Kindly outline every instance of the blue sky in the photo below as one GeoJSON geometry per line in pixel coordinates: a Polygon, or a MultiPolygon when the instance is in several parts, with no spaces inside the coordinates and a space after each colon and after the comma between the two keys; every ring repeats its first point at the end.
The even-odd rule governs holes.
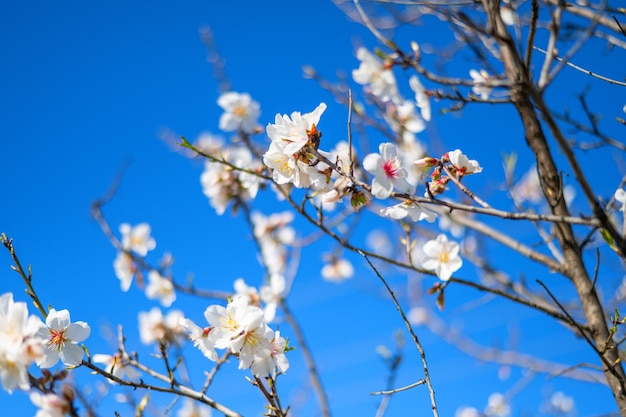
{"type": "MultiPolygon", "coordinates": [[[[194,139],[203,131],[217,132],[220,110],[216,103],[219,91],[198,29],[210,25],[235,91],[248,92],[261,103],[263,126],[274,119],[275,113],[308,112],[324,100],[329,106],[320,123],[326,141],[346,139],[346,110],[311,80],[302,78],[302,65],[312,65],[330,79],[336,79],[336,71],[349,72],[359,65],[354,55],[357,45],[375,46],[374,38],[329,1],[303,6],[292,1],[240,2],[187,1],[182,5],[164,1],[144,2],[64,2],[60,4],[47,2],[5,3],[0,6],[0,154],[2,158],[0,230],[12,237],[22,261],[32,265],[35,285],[44,301],[59,309],[68,307],[74,320],[87,320],[94,329],[87,345],[92,353],[111,352],[104,329],[123,323],[131,345],[144,350],[135,333],[137,312],[156,305],[135,288],[123,294],[111,268],[115,253],[89,215],[90,203],[104,194],[122,166],[129,164],[117,196],[104,210],[111,224],[150,222],[157,245],[153,260],[169,250],[175,256],[175,273],[181,277],[192,274],[207,286],[229,290],[234,279],[243,275],[251,285],[258,285],[262,276],[240,216],[215,216],[198,182],[203,165],[177,154],[160,138],[165,130],[194,139]]],[[[319,254],[333,249],[327,241],[306,251],[289,301],[307,332],[327,386],[335,415],[372,415],[378,402],[367,393],[384,388],[386,373],[374,350],[378,344],[392,345],[394,331],[403,326],[377,279],[358,258],[351,257],[357,268],[356,277],[342,285],[328,284],[320,279],[319,254]]],[[[584,345],[561,327],[528,310],[494,300],[478,310],[466,312],[462,306],[481,295],[463,288],[451,288],[444,318],[488,345],[506,344],[512,331],[520,335],[517,347],[566,364],[591,360],[584,345]]],[[[435,117],[423,138],[435,149],[460,147],[469,155],[479,159],[490,177],[474,184],[508,209],[511,205],[499,193],[503,153],[520,148],[519,126],[511,110],[479,105],[458,114],[435,117]]],[[[483,408],[490,392],[511,390],[524,376],[516,368],[504,382],[497,379],[498,366],[476,363],[424,330],[420,335],[426,348],[442,415],[451,415],[461,404],[483,408]]],[[[579,415],[613,411],[611,395],[599,386],[537,376],[513,401],[516,413],[538,414],[538,403],[559,389],[576,398],[579,415]]],[[[241,405],[244,415],[261,415],[260,399],[235,369],[229,369],[213,395],[227,404],[241,405]],[[256,401],[240,404],[248,395],[256,401]]],[[[284,383],[285,393],[301,416],[315,416],[313,400],[307,397],[306,373],[296,350],[284,383]]],[[[423,387],[395,396],[388,415],[400,415],[427,408],[427,394],[423,387]]],[[[592,98],[602,98],[607,120],[619,115],[625,99],[593,82],[592,98]]],[[[422,377],[417,356],[407,339],[406,356],[397,385],[409,384],[422,377]]],[[[623,160],[608,153],[603,191],[609,197],[624,170],[623,160]]],[[[22,282],[8,267],[11,259],[5,253],[0,292],[12,291],[17,299],[24,300],[22,282]]],[[[10,397],[3,392],[0,399],[11,415],[34,415],[34,409],[19,391],[10,397]]],[[[206,303],[180,295],[175,305],[200,322],[206,303]]],[[[412,37],[436,44],[441,34],[417,29],[400,33],[407,44],[412,37]]],[[[616,260],[607,259],[607,288],[614,288],[624,270],[616,260]]],[[[113,408],[128,416],[131,411],[108,397],[102,415],[112,415],[113,408]]],[[[571,72],[564,74],[564,84],[579,85],[581,91],[589,80],[571,72]]],[[[400,293],[406,290],[406,275],[392,270],[389,277],[400,293]]],[[[521,148],[519,176],[526,170],[530,154],[521,148]]],[[[541,276],[559,290],[565,285],[561,278],[541,276]]],[[[93,383],[85,371],[78,376],[81,383],[93,383]]],[[[190,357],[195,363],[205,360],[193,350],[190,357]]],[[[465,74],[471,62],[454,69],[465,74]]],[[[170,399],[159,399],[156,406],[166,406],[170,399]]],[[[465,278],[478,279],[470,268],[465,278]]]]}

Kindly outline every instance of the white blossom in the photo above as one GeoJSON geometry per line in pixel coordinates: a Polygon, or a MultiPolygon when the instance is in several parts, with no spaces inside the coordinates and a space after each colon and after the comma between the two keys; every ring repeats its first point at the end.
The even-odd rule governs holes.
{"type": "Polygon", "coordinates": [[[390,66],[361,46],[357,51],[357,57],[361,62],[359,68],[352,71],[352,76],[355,82],[362,85],[369,85],[372,94],[384,102],[392,100],[397,102],[400,100],[395,77],[390,66]]]}
{"type": "Polygon", "coordinates": [[[145,290],[147,298],[152,299],[159,299],[161,303],[164,307],[169,307],[175,301],[176,297],[174,286],[171,280],[162,276],[158,271],[151,270],[148,275],[148,284],[145,290]]]}
{"type": "Polygon", "coordinates": [[[488,99],[493,89],[489,84],[490,77],[488,73],[484,70],[477,71],[473,69],[469,71],[469,73],[474,82],[472,90],[475,94],[480,96],[484,100],[488,99]]]}
{"type": "Polygon", "coordinates": [[[456,149],[456,150],[448,152],[447,156],[449,160],[453,165],[459,177],[466,175],[482,172],[482,168],[476,160],[470,160],[466,155],[462,153],[460,149],[456,149]]]}
{"type": "Polygon", "coordinates": [[[39,408],[35,416],[36,417],[65,417],[69,412],[71,408],[70,404],[65,398],[52,393],[43,394],[38,392],[34,392],[30,394],[30,399],[33,404],[39,408]]]}
{"type": "Polygon", "coordinates": [[[258,358],[254,359],[251,365],[251,371],[255,376],[262,377],[272,375],[276,367],[281,373],[285,373],[289,368],[289,363],[284,353],[286,346],[286,340],[281,336],[279,331],[274,332],[270,330],[268,334],[272,349],[270,355],[264,358],[258,358]]]}
{"type": "Polygon", "coordinates": [[[423,248],[424,256],[421,261],[421,265],[424,269],[434,271],[440,280],[447,281],[455,271],[461,268],[462,264],[462,260],[459,256],[460,246],[455,242],[449,242],[445,234],[440,234],[436,239],[427,241],[423,248]]]}
{"type": "Polygon", "coordinates": [[[177,411],[176,417],[211,417],[211,409],[208,407],[199,405],[198,402],[189,398],[184,398],[183,402],[183,406],[177,411]]]}
{"type": "Polygon", "coordinates": [[[326,281],[335,282],[341,282],[352,277],[354,273],[354,269],[351,263],[346,258],[331,257],[330,261],[324,265],[321,271],[321,275],[326,281]]]}
{"type": "Polygon", "coordinates": [[[179,322],[185,317],[180,310],[171,310],[164,316],[161,310],[157,307],[153,307],[149,312],[139,312],[138,316],[140,340],[146,345],[161,341],[179,344],[180,337],[182,336],[183,329],[179,322]]]}
{"type": "Polygon", "coordinates": [[[417,76],[411,76],[409,80],[409,84],[411,88],[415,94],[415,101],[417,106],[420,110],[422,118],[426,121],[431,121],[431,113],[430,98],[426,91],[426,90],[419,80],[417,76]]]}
{"type": "Polygon", "coordinates": [[[123,250],[132,251],[141,256],[146,256],[148,251],[153,250],[156,246],[155,240],[150,235],[151,229],[148,223],[141,223],[133,227],[126,223],[121,224],[119,229],[122,236],[121,242],[123,250]]]}
{"type": "Polygon", "coordinates": [[[120,280],[121,291],[127,292],[132,284],[132,281],[137,271],[137,267],[131,255],[123,251],[119,251],[115,259],[113,264],[116,277],[120,280]]]}
{"type": "Polygon", "coordinates": [[[60,360],[67,366],[79,366],[84,355],[84,351],[78,344],[88,338],[91,330],[88,324],[82,321],[72,323],[70,319],[70,315],[68,310],[60,310],[50,309],[45,324],[40,327],[37,336],[45,340],[46,356],[36,362],[42,368],[49,368],[53,366],[60,360]]]}
{"type": "Polygon", "coordinates": [[[219,120],[219,128],[225,131],[234,131],[239,129],[244,132],[250,134],[256,133],[258,126],[257,120],[260,115],[260,107],[258,103],[251,98],[249,94],[245,93],[228,92],[221,95],[218,99],[217,103],[224,111],[219,120]]]}
{"type": "Polygon", "coordinates": [[[5,293],[0,298],[0,381],[4,389],[10,393],[17,387],[24,390],[29,390],[30,384],[28,369],[31,364],[41,359],[45,356],[44,340],[36,335],[43,323],[37,316],[29,315],[26,303],[22,302],[13,302],[13,293],[5,293]]]}
{"type": "Polygon", "coordinates": [[[434,222],[437,216],[437,214],[425,208],[420,204],[409,199],[408,199],[398,204],[381,209],[379,212],[382,216],[391,218],[395,220],[399,220],[409,216],[411,220],[415,222],[425,220],[430,223],[434,222]]]}
{"type": "Polygon", "coordinates": [[[487,405],[485,409],[485,415],[489,417],[508,417],[511,412],[510,407],[505,397],[500,393],[494,393],[489,396],[487,405]]]}
{"type": "Polygon", "coordinates": [[[626,191],[623,189],[619,189],[615,191],[614,196],[615,200],[621,204],[621,206],[620,211],[621,211],[626,214],[626,191]]]}
{"type": "Polygon", "coordinates": [[[321,103],[311,112],[303,115],[299,112],[293,112],[290,116],[277,114],[275,118],[275,124],[267,124],[266,131],[268,136],[277,147],[281,151],[288,154],[294,154],[301,150],[304,145],[308,142],[310,138],[318,133],[317,127],[322,114],[327,107],[325,103],[321,103]]]}
{"type": "MultiPolygon", "coordinates": [[[[134,368],[127,363],[127,358],[122,358],[122,356],[119,352],[114,355],[104,354],[94,354],[92,357],[92,362],[105,365],[104,369],[105,371],[122,380],[128,379],[135,380],[140,377],[140,373],[134,368]]],[[[106,379],[110,384],[114,384],[117,382],[110,379],[106,379]]]]}

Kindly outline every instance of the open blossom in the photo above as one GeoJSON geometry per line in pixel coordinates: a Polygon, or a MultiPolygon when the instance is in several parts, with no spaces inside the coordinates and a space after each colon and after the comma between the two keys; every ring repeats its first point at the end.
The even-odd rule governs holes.
{"type": "Polygon", "coordinates": [[[447,157],[454,167],[459,177],[470,174],[478,173],[482,172],[482,168],[476,160],[469,160],[467,156],[462,153],[461,150],[457,149],[447,153],[447,157]]]}
{"type": "Polygon", "coordinates": [[[148,312],[139,312],[138,316],[140,339],[146,345],[161,341],[175,344],[179,344],[179,341],[183,333],[183,329],[179,322],[185,317],[180,310],[172,310],[164,316],[159,307],[154,307],[148,312]]]}
{"type": "Polygon", "coordinates": [[[275,124],[267,124],[266,131],[268,136],[271,140],[283,152],[289,154],[294,154],[301,150],[303,146],[318,134],[317,126],[323,113],[327,107],[325,103],[321,103],[311,112],[303,115],[299,112],[292,112],[290,116],[277,114],[275,118],[275,124]]]}
{"type": "Polygon", "coordinates": [[[29,315],[26,303],[22,302],[13,302],[13,293],[5,293],[0,298],[0,381],[3,388],[10,393],[17,387],[24,390],[29,390],[30,384],[28,369],[32,363],[44,357],[45,353],[44,340],[36,335],[43,322],[37,316],[29,315]]]}
{"type": "Polygon", "coordinates": [[[538,203],[542,201],[543,197],[543,193],[536,166],[532,166],[515,185],[511,191],[511,195],[514,200],[519,203],[526,201],[533,203],[538,203]]]}
{"type": "Polygon", "coordinates": [[[119,229],[122,236],[121,242],[123,250],[132,251],[141,256],[146,256],[149,250],[153,250],[156,246],[155,240],[150,235],[151,229],[148,223],[141,223],[133,227],[126,223],[121,224],[119,229]]]}
{"type": "Polygon", "coordinates": [[[510,407],[505,397],[500,393],[494,393],[489,396],[487,405],[485,409],[485,415],[489,417],[507,417],[510,415],[511,411],[510,407]]]}
{"type": "Polygon", "coordinates": [[[423,248],[424,256],[421,261],[421,265],[424,269],[434,271],[440,280],[445,281],[449,280],[452,274],[462,267],[462,260],[459,256],[460,246],[455,242],[449,242],[445,234],[440,234],[436,239],[427,241],[423,248]]]}
{"type": "Polygon", "coordinates": [[[46,324],[41,326],[37,334],[41,338],[45,341],[46,354],[45,358],[38,360],[37,363],[41,368],[49,368],[53,366],[60,360],[67,366],[78,366],[81,362],[84,355],[84,350],[77,344],[86,340],[90,333],[90,328],[87,323],[80,321],[72,323],[70,319],[70,315],[68,310],[60,310],[60,311],[51,308],[46,319],[46,324]]]}
{"type": "Polygon", "coordinates": [[[402,101],[400,104],[388,103],[386,108],[385,119],[389,124],[393,131],[400,134],[403,142],[410,142],[415,141],[415,134],[422,132],[425,128],[425,122],[416,112],[416,107],[413,101],[402,101]]]}
{"type": "Polygon", "coordinates": [[[189,319],[185,318],[181,318],[179,322],[180,326],[188,333],[189,338],[193,343],[203,354],[207,358],[215,362],[218,358],[215,348],[216,333],[211,331],[211,327],[202,328],[189,319]]]}
{"type": "Polygon", "coordinates": [[[219,128],[225,131],[234,131],[240,129],[244,132],[251,134],[256,132],[258,127],[257,119],[260,115],[260,105],[249,96],[251,95],[244,93],[228,92],[221,95],[218,99],[217,103],[225,112],[221,115],[219,123],[219,128]]]}
{"type": "MultiPolygon", "coordinates": [[[[91,360],[95,363],[99,363],[105,365],[104,370],[116,377],[123,380],[127,378],[133,380],[137,380],[141,374],[136,369],[129,365],[119,352],[114,355],[104,354],[94,354],[91,360]]],[[[107,381],[111,384],[115,384],[116,382],[107,378],[107,381]]]]}
{"type": "Polygon", "coordinates": [[[272,169],[272,178],[278,184],[285,184],[290,183],[299,188],[308,188],[315,184],[323,184],[326,178],[325,174],[321,173],[314,167],[294,156],[294,154],[286,153],[273,141],[268,150],[263,157],[263,161],[265,165],[272,169]]]}
{"type": "Polygon", "coordinates": [[[399,204],[381,209],[380,213],[382,216],[391,218],[395,220],[403,219],[408,216],[415,222],[425,220],[431,223],[437,218],[437,214],[425,208],[421,205],[409,199],[408,199],[400,203],[399,204]]]}
{"type": "Polygon", "coordinates": [[[422,118],[426,121],[431,121],[431,113],[430,98],[426,91],[426,90],[419,80],[417,76],[411,76],[409,80],[409,84],[411,88],[415,94],[415,99],[417,106],[420,110],[422,118]]]}
{"type": "Polygon", "coordinates": [[[274,273],[269,278],[269,282],[267,285],[263,285],[260,289],[260,297],[265,305],[264,310],[264,319],[267,323],[271,323],[275,319],[276,315],[277,306],[279,302],[284,296],[286,288],[286,281],[284,275],[280,273],[274,273]]]}
{"type": "Polygon", "coordinates": [[[122,291],[127,292],[131,285],[134,276],[137,271],[137,267],[131,256],[127,253],[123,251],[119,251],[114,261],[114,268],[115,274],[120,281],[121,289],[122,291]]]}
{"type": "Polygon", "coordinates": [[[413,186],[406,181],[407,172],[402,166],[401,160],[398,156],[396,146],[391,143],[382,143],[379,147],[380,154],[368,154],[363,161],[363,167],[374,176],[372,183],[372,194],[379,199],[384,199],[389,197],[395,187],[399,191],[404,193],[413,194],[415,190],[413,186]]]}
{"type": "Polygon", "coordinates": [[[254,375],[258,377],[263,377],[271,375],[277,367],[282,374],[289,369],[289,363],[284,353],[286,346],[286,340],[281,336],[279,331],[274,332],[270,330],[269,337],[270,343],[272,348],[271,353],[268,357],[255,359],[251,365],[251,370],[254,375]]]}
{"type": "Polygon", "coordinates": [[[159,299],[161,303],[164,307],[169,307],[176,300],[176,295],[172,281],[164,277],[158,272],[154,270],[151,270],[148,275],[148,285],[145,290],[147,298],[152,299],[159,299]]]}
{"type": "Polygon", "coordinates": [[[354,269],[352,265],[347,259],[335,257],[332,257],[328,263],[324,265],[321,271],[322,278],[327,281],[334,282],[340,282],[353,277],[354,269]]]}
{"type": "MultiPolygon", "coordinates": [[[[204,194],[208,197],[211,205],[219,216],[225,212],[228,203],[235,197],[244,201],[248,201],[255,198],[259,188],[260,181],[260,177],[251,173],[233,169],[228,165],[221,163],[207,160],[205,164],[205,169],[200,178],[204,194]]],[[[249,171],[255,171],[261,167],[260,162],[253,157],[251,152],[246,146],[237,146],[223,149],[218,157],[236,166],[249,171]]]]}
{"type": "Polygon", "coordinates": [[[357,57],[361,62],[359,68],[352,71],[352,76],[355,82],[362,85],[369,85],[371,89],[372,94],[384,102],[391,101],[399,101],[399,95],[395,77],[390,66],[383,62],[383,61],[363,47],[360,47],[357,51],[357,57]]]}
{"type": "Polygon", "coordinates": [[[65,417],[71,409],[70,404],[66,398],[57,395],[53,393],[48,393],[44,394],[37,392],[30,393],[31,402],[40,409],[38,411],[34,417],[65,417]]]}
{"type": "Polygon", "coordinates": [[[472,89],[473,93],[480,96],[482,99],[487,100],[492,92],[493,88],[489,86],[489,82],[490,78],[489,74],[484,70],[477,71],[472,68],[469,73],[474,82],[474,85],[472,89]]]}

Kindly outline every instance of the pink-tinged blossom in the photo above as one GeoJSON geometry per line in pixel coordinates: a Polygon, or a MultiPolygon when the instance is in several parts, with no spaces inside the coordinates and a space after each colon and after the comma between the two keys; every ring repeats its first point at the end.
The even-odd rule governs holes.
{"type": "Polygon", "coordinates": [[[352,71],[352,76],[355,82],[362,85],[369,85],[372,94],[384,102],[391,101],[399,102],[400,98],[395,77],[390,66],[361,46],[357,51],[357,58],[361,61],[358,69],[352,71]]]}
{"type": "Polygon", "coordinates": [[[409,216],[411,220],[415,222],[425,220],[430,223],[434,222],[437,216],[437,214],[425,208],[421,205],[411,200],[405,200],[399,204],[381,209],[380,213],[382,216],[391,218],[395,220],[399,220],[409,216]]]}
{"type": "Polygon", "coordinates": [[[459,177],[466,175],[482,172],[482,168],[476,160],[471,160],[458,149],[448,152],[447,156],[449,160],[453,165],[459,177]]]}
{"type": "MultiPolygon", "coordinates": [[[[104,354],[96,354],[92,356],[92,362],[103,364],[105,372],[109,373],[119,379],[124,380],[128,379],[133,380],[139,379],[141,375],[138,371],[127,363],[128,358],[122,358],[122,356],[119,352],[114,355],[104,354]]],[[[110,379],[106,379],[110,384],[114,384],[117,382],[110,379]]]]}
{"type": "Polygon", "coordinates": [[[5,293],[0,298],[0,379],[3,389],[11,393],[16,387],[27,391],[30,387],[28,369],[33,363],[43,358],[45,354],[44,340],[36,335],[43,323],[37,316],[29,315],[26,303],[22,302],[13,302],[13,293],[5,293]]]}
{"type": "Polygon", "coordinates": [[[131,285],[136,272],[137,272],[137,267],[131,255],[123,251],[119,251],[114,261],[114,269],[116,277],[120,280],[121,291],[127,292],[131,285]]]}
{"type": "Polygon", "coordinates": [[[271,349],[270,355],[264,358],[261,357],[254,359],[251,365],[251,371],[255,376],[260,377],[272,376],[277,368],[280,373],[285,373],[289,368],[289,363],[285,355],[286,341],[283,337],[281,337],[279,331],[274,332],[270,330],[267,335],[269,338],[271,349]]]}
{"type": "Polygon", "coordinates": [[[60,360],[67,366],[79,366],[84,355],[84,351],[78,344],[88,338],[91,330],[88,324],[82,321],[71,323],[69,311],[65,309],[58,311],[51,308],[46,319],[46,324],[41,327],[36,335],[45,341],[46,354],[45,358],[38,360],[37,363],[41,368],[49,368],[55,365],[60,360]]]}
{"type": "Polygon", "coordinates": [[[493,89],[490,85],[490,77],[488,73],[484,70],[477,71],[473,69],[468,72],[473,80],[474,84],[472,89],[473,93],[479,96],[484,100],[488,99],[493,89]]]}
{"type": "Polygon", "coordinates": [[[67,399],[52,393],[43,394],[38,392],[34,392],[30,394],[30,399],[33,404],[39,408],[35,416],[36,417],[64,417],[71,411],[71,406],[67,399]]]}
{"type": "Polygon", "coordinates": [[[219,129],[226,131],[233,131],[240,130],[251,135],[261,129],[258,125],[257,120],[260,115],[260,105],[246,93],[228,92],[221,95],[218,99],[217,103],[224,111],[219,120],[219,129]]]}
{"type": "Polygon", "coordinates": [[[352,265],[347,259],[335,257],[332,257],[329,262],[325,264],[322,268],[321,273],[323,279],[330,282],[336,282],[336,283],[344,281],[352,277],[354,272],[354,269],[352,265]]]}
{"type": "Polygon", "coordinates": [[[266,131],[268,136],[281,152],[288,154],[294,154],[301,150],[304,145],[306,145],[310,138],[318,134],[317,126],[322,115],[327,107],[325,103],[321,103],[311,112],[303,115],[299,112],[293,112],[290,116],[277,114],[275,118],[275,124],[267,124],[266,131]]]}
{"type": "Polygon", "coordinates": [[[178,345],[183,334],[183,329],[179,322],[185,317],[180,310],[170,310],[165,317],[158,307],[153,307],[149,312],[139,312],[138,316],[139,326],[139,332],[141,341],[146,345],[161,341],[178,345]]]}
{"type": "Polygon", "coordinates": [[[449,280],[452,274],[462,267],[462,260],[459,256],[460,246],[455,242],[449,242],[445,234],[440,234],[436,239],[427,241],[423,248],[424,256],[421,261],[421,266],[427,270],[434,271],[440,280],[445,281],[449,280]]]}
{"type": "Polygon", "coordinates": [[[171,280],[162,276],[158,271],[151,270],[148,275],[148,284],[145,290],[147,298],[152,299],[158,299],[164,307],[169,307],[175,301],[176,297],[174,286],[171,280]]]}
{"type": "Polygon", "coordinates": [[[406,181],[407,172],[402,166],[401,160],[398,156],[396,146],[391,143],[382,143],[379,147],[380,154],[371,153],[366,156],[363,161],[363,167],[369,172],[374,175],[372,182],[372,194],[379,199],[385,199],[389,197],[393,191],[394,187],[400,192],[409,194],[413,194],[415,190],[413,186],[406,181]]]}
{"type": "Polygon", "coordinates": [[[151,229],[148,223],[141,223],[133,227],[126,223],[121,224],[119,229],[122,236],[121,242],[123,250],[134,252],[140,256],[146,256],[148,251],[153,250],[156,246],[155,240],[150,235],[151,229]]]}
{"type": "Polygon", "coordinates": [[[415,101],[417,106],[420,110],[422,118],[426,121],[431,121],[431,111],[430,98],[426,91],[426,90],[419,80],[417,76],[412,76],[409,80],[409,84],[411,88],[415,94],[415,101]]]}

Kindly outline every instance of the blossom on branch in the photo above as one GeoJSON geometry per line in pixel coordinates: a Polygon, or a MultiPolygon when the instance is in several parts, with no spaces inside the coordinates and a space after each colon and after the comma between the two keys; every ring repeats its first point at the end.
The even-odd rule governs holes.
{"type": "Polygon", "coordinates": [[[473,69],[468,72],[475,83],[472,89],[473,93],[479,96],[484,100],[488,99],[493,89],[489,84],[490,77],[488,73],[484,70],[477,71],[473,69]]]}
{"type": "Polygon", "coordinates": [[[22,302],[13,302],[13,293],[5,293],[0,298],[0,381],[3,388],[10,393],[17,387],[24,390],[29,390],[30,384],[28,369],[33,362],[41,360],[45,355],[44,340],[36,335],[43,323],[37,316],[29,315],[26,303],[22,302]]]}
{"type": "Polygon", "coordinates": [[[114,269],[116,277],[120,280],[121,290],[125,292],[129,290],[133,279],[138,270],[138,269],[132,257],[129,253],[123,251],[119,251],[114,261],[114,269]]]}
{"type": "Polygon", "coordinates": [[[53,366],[60,360],[67,366],[79,366],[84,355],[84,350],[77,344],[87,339],[90,334],[91,329],[87,323],[80,321],[71,323],[69,311],[65,309],[58,311],[54,309],[50,309],[45,324],[41,326],[37,334],[41,338],[45,341],[46,354],[45,358],[38,360],[37,363],[41,368],[49,368],[53,366]]]}
{"type": "Polygon", "coordinates": [[[614,196],[615,200],[621,204],[620,212],[626,213],[626,191],[623,189],[619,189],[615,191],[614,196]]]}
{"type": "Polygon", "coordinates": [[[225,111],[221,116],[219,122],[219,129],[226,131],[234,131],[239,129],[245,133],[249,134],[253,134],[260,130],[258,126],[257,120],[260,115],[260,105],[250,97],[247,93],[228,92],[221,95],[218,99],[217,104],[225,111]]]}
{"type": "Polygon", "coordinates": [[[155,240],[150,235],[151,229],[148,223],[141,223],[133,227],[126,223],[121,224],[119,229],[122,236],[121,242],[123,251],[131,251],[143,257],[146,256],[148,251],[153,250],[156,246],[155,240]]]}
{"type": "Polygon", "coordinates": [[[437,214],[425,208],[420,204],[409,199],[399,203],[399,204],[381,209],[379,212],[382,216],[391,218],[395,220],[399,220],[409,216],[413,222],[424,220],[430,223],[434,222],[437,216],[437,214]]]}
{"type": "Polygon", "coordinates": [[[448,152],[444,158],[444,160],[447,159],[451,162],[453,166],[455,171],[454,173],[460,178],[466,175],[482,172],[482,168],[476,160],[470,160],[467,156],[462,153],[460,149],[456,149],[456,150],[448,152]]]}
{"type": "Polygon", "coordinates": [[[151,270],[148,275],[148,285],[145,290],[147,298],[152,299],[159,299],[161,303],[164,307],[169,307],[176,300],[176,295],[173,284],[171,280],[162,276],[158,271],[151,270]]]}
{"type": "Polygon", "coordinates": [[[379,147],[380,154],[373,153],[366,155],[363,161],[363,168],[375,176],[372,181],[372,194],[379,199],[385,199],[389,197],[393,191],[394,187],[399,191],[404,193],[411,194],[415,193],[415,188],[407,182],[407,172],[402,166],[401,160],[398,156],[397,149],[395,145],[391,143],[382,143],[379,147]]]}
{"type": "Polygon", "coordinates": [[[140,340],[146,345],[161,341],[178,345],[183,332],[183,328],[180,324],[181,319],[185,319],[183,313],[178,310],[172,310],[164,316],[159,307],[154,307],[148,312],[139,312],[138,316],[140,340]]]}
{"type": "Polygon", "coordinates": [[[277,114],[275,117],[275,124],[271,123],[267,125],[266,130],[268,136],[271,140],[283,152],[289,154],[293,154],[299,151],[307,144],[317,149],[317,145],[309,142],[319,141],[319,133],[317,129],[321,116],[327,107],[325,103],[321,103],[311,112],[303,115],[299,112],[292,112],[290,116],[277,114]]]}
{"type": "Polygon", "coordinates": [[[328,263],[324,265],[321,271],[322,278],[327,281],[334,282],[341,282],[352,277],[354,273],[354,269],[351,263],[346,259],[333,256],[328,263]]]}
{"type": "Polygon", "coordinates": [[[427,241],[423,248],[424,256],[421,261],[421,265],[424,269],[434,271],[440,280],[445,281],[449,280],[452,274],[462,267],[462,260],[459,256],[460,246],[455,242],[449,242],[445,234],[439,234],[436,239],[427,241]]]}
{"type": "MultiPolygon", "coordinates": [[[[114,355],[104,354],[96,354],[92,356],[92,361],[95,363],[99,363],[105,365],[104,371],[111,374],[115,377],[122,380],[126,378],[133,380],[139,379],[141,375],[138,371],[127,363],[127,357],[123,358],[121,353],[118,352],[114,355]]],[[[107,378],[107,381],[111,384],[115,384],[116,381],[107,378]]]]}
{"type": "Polygon", "coordinates": [[[361,62],[359,68],[352,71],[352,76],[355,82],[362,85],[369,85],[372,94],[384,102],[390,101],[399,102],[400,98],[395,77],[393,73],[391,64],[383,61],[363,47],[360,47],[357,51],[357,57],[361,62]]]}
{"type": "Polygon", "coordinates": [[[43,394],[38,392],[34,392],[30,394],[30,399],[33,404],[39,408],[35,416],[36,417],[64,417],[70,412],[71,406],[67,399],[52,393],[43,394]]]}
{"type": "Polygon", "coordinates": [[[409,80],[409,84],[411,88],[415,94],[415,101],[417,106],[420,110],[422,118],[426,121],[431,121],[431,113],[430,98],[426,91],[426,90],[419,80],[417,76],[412,76],[409,80]]]}

